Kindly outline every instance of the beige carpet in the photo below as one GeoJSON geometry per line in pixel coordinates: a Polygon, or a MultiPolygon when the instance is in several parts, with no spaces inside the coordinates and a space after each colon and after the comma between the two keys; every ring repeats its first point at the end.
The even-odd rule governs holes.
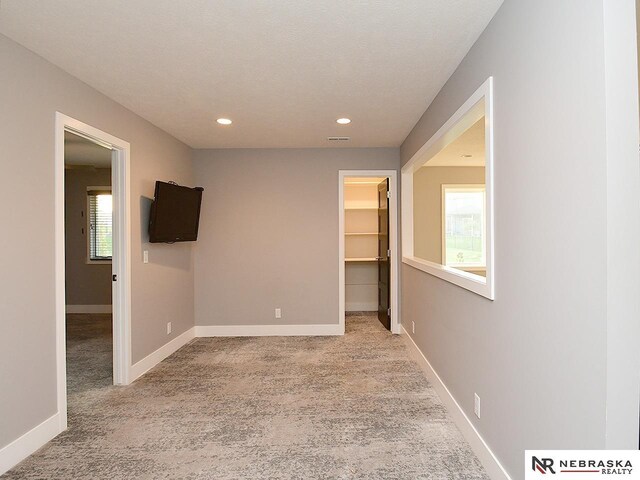
{"type": "Polygon", "coordinates": [[[388,333],[373,316],[347,316],[347,334],[343,337],[198,338],[128,387],[110,387],[110,338],[107,318],[94,317],[90,325],[74,325],[69,331],[69,365],[70,379],[69,410],[70,428],[6,475],[6,479],[98,479],[468,479],[488,479],[481,466],[447,414],[445,408],[417,366],[409,359],[402,340],[388,333]]]}

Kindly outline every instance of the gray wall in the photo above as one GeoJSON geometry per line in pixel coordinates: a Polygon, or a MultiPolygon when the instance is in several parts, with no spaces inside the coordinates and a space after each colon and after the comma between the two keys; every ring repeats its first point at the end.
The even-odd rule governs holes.
{"type": "Polygon", "coordinates": [[[66,305],[112,305],[112,283],[111,278],[112,268],[111,264],[87,264],[87,186],[111,186],[111,170],[104,168],[98,169],[65,169],[65,249],[66,305]]]}
{"type": "Polygon", "coordinates": [[[138,361],[193,325],[193,277],[192,246],[188,244],[150,246],[150,264],[142,265],[142,251],[148,204],[147,197],[152,197],[155,179],[172,180],[186,184],[193,182],[190,148],[61,70],[3,36],[0,36],[0,140],[4,181],[0,193],[0,225],[8,234],[0,235],[0,269],[3,273],[0,291],[0,319],[3,329],[0,344],[0,412],[0,447],[4,446],[54,414],[56,409],[54,266],[54,132],[55,112],[59,111],[123,139],[131,143],[132,253],[132,336],[133,362],[138,361]],[[173,321],[173,335],[166,335],[166,323],[173,321]]]}
{"type": "Polygon", "coordinates": [[[397,169],[399,162],[399,149],[247,149],[243,150],[201,150],[195,152],[194,171],[199,184],[205,188],[199,238],[195,249],[196,267],[196,290],[195,301],[196,325],[338,324],[338,170],[343,169],[397,169]],[[282,319],[274,320],[275,307],[282,308],[282,319]]]}
{"type": "MultiPolygon", "coordinates": [[[[402,268],[402,321],[406,325],[415,320],[417,332],[412,336],[498,458],[514,478],[521,479],[524,449],[597,449],[605,447],[607,377],[607,181],[603,9],[603,0],[540,1],[530,2],[507,0],[400,148],[403,165],[490,75],[495,81],[495,249],[496,298],[493,302],[404,264],[402,268]],[[473,392],[482,398],[482,420],[473,415],[473,392]]],[[[633,225],[637,216],[638,190],[627,193],[634,208],[628,221],[633,225]]],[[[633,395],[637,370],[628,375],[628,392],[633,395]]],[[[637,433],[637,402],[635,415],[626,417],[637,433]]],[[[627,171],[637,178],[637,138],[634,168],[627,171]]]]}

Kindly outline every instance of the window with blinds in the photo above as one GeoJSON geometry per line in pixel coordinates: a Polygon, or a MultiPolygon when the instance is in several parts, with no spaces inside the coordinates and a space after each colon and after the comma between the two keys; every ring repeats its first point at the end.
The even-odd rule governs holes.
{"type": "Polygon", "coordinates": [[[89,261],[103,261],[112,259],[112,196],[111,191],[106,188],[102,190],[88,190],[88,205],[89,261]]]}

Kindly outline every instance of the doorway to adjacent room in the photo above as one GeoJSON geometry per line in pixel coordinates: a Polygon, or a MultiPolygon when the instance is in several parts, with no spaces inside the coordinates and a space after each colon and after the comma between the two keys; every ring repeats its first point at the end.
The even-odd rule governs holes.
{"type": "MultiPolygon", "coordinates": [[[[113,384],[112,274],[113,244],[112,149],[69,131],[64,132],[64,145],[65,177],[64,181],[65,203],[65,274],[67,390],[69,397],[79,393],[106,387],[113,384]]],[[[70,400],[70,409],[73,416],[73,404],[70,400]]]]}
{"type": "Polygon", "coordinates": [[[68,395],[83,389],[83,383],[128,384],[130,380],[131,356],[130,331],[131,303],[131,283],[130,248],[131,238],[129,184],[130,144],[111,135],[58,112],[56,116],[55,191],[56,356],[58,409],[60,416],[60,431],[67,429],[67,415],[68,395]],[[92,365],[80,365],[84,357],[105,360],[92,372],[92,365]]]}

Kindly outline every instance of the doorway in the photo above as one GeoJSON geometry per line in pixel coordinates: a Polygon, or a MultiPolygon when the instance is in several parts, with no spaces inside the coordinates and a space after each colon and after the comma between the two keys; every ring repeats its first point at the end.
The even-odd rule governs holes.
{"type": "Polygon", "coordinates": [[[79,393],[97,389],[113,384],[112,267],[113,250],[112,149],[69,131],[65,131],[64,143],[65,177],[65,270],[67,373],[67,389],[69,398],[79,393]]]}
{"type": "MultiPolygon", "coordinates": [[[[67,340],[74,349],[74,342],[88,335],[102,336],[106,355],[111,357],[111,373],[101,368],[101,381],[119,385],[129,383],[131,362],[130,328],[131,296],[130,249],[129,144],[107,133],[60,113],[56,113],[55,194],[56,360],[58,410],[60,414],[60,430],[67,429],[67,371],[77,374],[83,370],[81,366],[67,365],[67,340]],[[76,259],[78,249],[86,268],[94,268],[82,273],[70,264],[76,259]],[[73,205],[66,205],[72,196],[76,196],[81,195],[73,205]],[[82,324],[82,320],[94,322],[93,331],[91,326],[82,324]],[[67,238],[72,232],[79,233],[78,238],[67,238]],[[99,282],[86,281],[91,277],[101,278],[99,282]],[[74,317],[67,323],[67,314],[74,317]],[[97,158],[87,160],[92,154],[97,158]]],[[[70,351],[80,362],[96,345],[85,344],[76,351],[70,351]]],[[[77,390],[83,386],[74,384],[70,390],[77,390]]],[[[73,380],[84,381],[86,377],[73,380]]]]}
{"type": "Polygon", "coordinates": [[[397,187],[396,172],[392,170],[372,171],[339,171],[339,266],[340,324],[344,330],[346,315],[364,315],[377,317],[382,326],[393,333],[400,333],[398,313],[397,250],[397,187]]]}

